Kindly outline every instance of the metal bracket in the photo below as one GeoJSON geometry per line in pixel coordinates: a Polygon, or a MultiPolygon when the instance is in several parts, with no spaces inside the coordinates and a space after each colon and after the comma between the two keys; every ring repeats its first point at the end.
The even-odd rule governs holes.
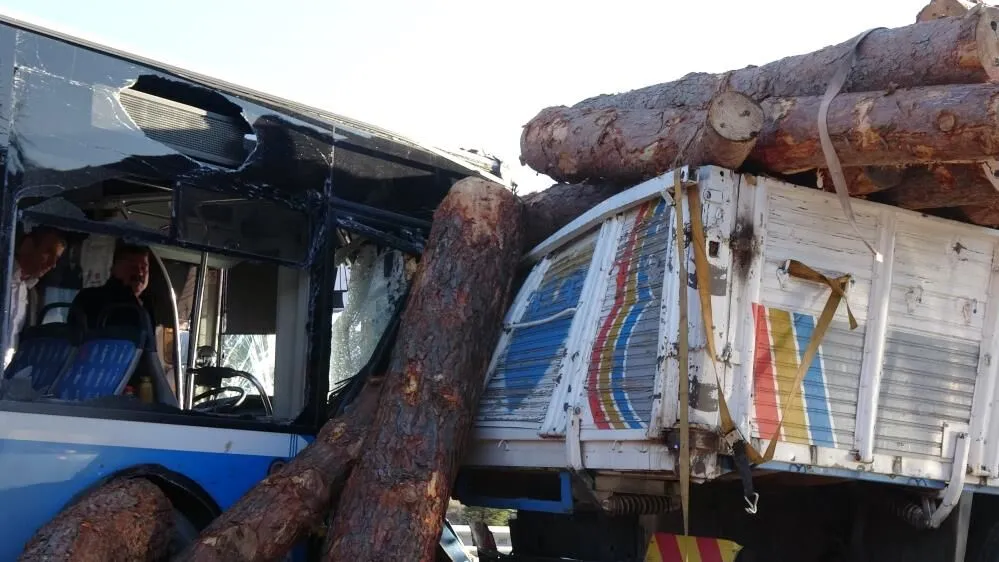
{"type": "Polygon", "coordinates": [[[969,451],[968,433],[963,432],[956,435],[955,449],[952,463],[951,478],[941,494],[941,503],[931,514],[929,520],[929,527],[937,529],[959,503],[965,485],[967,473],[966,469],[969,451]]]}

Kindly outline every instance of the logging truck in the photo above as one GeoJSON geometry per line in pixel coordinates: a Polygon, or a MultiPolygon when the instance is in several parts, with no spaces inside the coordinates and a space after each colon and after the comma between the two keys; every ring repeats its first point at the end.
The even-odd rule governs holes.
{"type": "Polygon", "coordinates": [[[999,561],[999,414],[996,409],[999,343],[999,237],[994,230],[865,201],[851,203],[858,228],[853,230],[834,193],[710,166],[677,169],[614,195],[560,230],[526,254],[531,268],[508,313],[477,415],[475,434],[455,494],[464,503],[517,510],[509,528],[515,560],[546,560],[559,555],[585,561],[676,560],[685,547],[690,560],[746,560],[999,561]]]}
{"type": "MultiPolygon", "coordinates": [[[[278,470],[313,440],[320,426],[350,403],[350,380],[379,368],[406,289],[399,282],[423,248],[434,209],[455,182],[469,176],[492,177],[489,164],[436,150],[374,127],[3,16],[0,25],[0,147],[5,174],[0,203],[0,260],[4,285],[2,348],[14,351],[6,359],[0,397],[0,561],[15,560],[38,529],[103,482],[139,476],[154,483],[170,500],[174,519],[168,542],[171,554],[187,546],[206,525],[264,477],[278,470]],[[80,291],[109,286],[122,248],[145,248],[146,287],[137,304],[87,317],[72,314],[80,291]],[[61,231],[64,249],[54,268],[18,291],[26,240],[40,225],[61,231]],[[348,264],[358,288],[347,290],[348,264]]],[[[437,560],[468,561],[460,541],[445,522],[437,560]]],[[[299,543],[293,559],[315,559],[322,542],[312,538],[299,543]]],[[[137,519],[100,533],[134,535],[142,524],[137,519]]]]}

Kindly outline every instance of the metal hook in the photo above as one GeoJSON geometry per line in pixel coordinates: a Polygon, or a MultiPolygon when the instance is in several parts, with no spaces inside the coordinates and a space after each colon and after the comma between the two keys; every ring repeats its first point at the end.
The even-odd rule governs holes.
{"type": "Polygon", "coordinates": [[[746,512],[752,515],[756,514],[758,510],[759,492],[752,494],[753,498],[752,500],[748,497],[743,496],[747,505],[746,512]]]}

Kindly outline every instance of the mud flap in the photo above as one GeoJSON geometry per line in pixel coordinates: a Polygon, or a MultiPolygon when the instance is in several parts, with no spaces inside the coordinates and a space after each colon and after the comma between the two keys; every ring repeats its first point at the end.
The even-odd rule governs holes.
{"type": "Polygon", "coordinates": [[[658,532],[651,537],[644,560],[646,562],[735,562],[743,547],[731,541],[708,537],[700,537],[677,535],[668,533],[658,532]]]}

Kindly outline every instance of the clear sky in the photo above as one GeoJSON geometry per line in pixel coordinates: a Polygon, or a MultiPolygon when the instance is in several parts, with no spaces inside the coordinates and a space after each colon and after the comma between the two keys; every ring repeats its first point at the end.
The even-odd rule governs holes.
{"type": "Polygon", "coordinates": [[[848,39],[869,28],[909,25],[927,0],[841,0],[819,3],[797,0],[606,0],[598,2],[587,0],[431,0],[417,1],[389,0],[0,0],[0,11],[162,61],[356,118],[446,148],[483,148],[511,163],[524,192],[546,187],[550,181],[518,166],[520,127],[545,106],[572,103],[597,94],[621,91],[674,79],[693,71],[720,72],[810,51],[848,39]]]}

